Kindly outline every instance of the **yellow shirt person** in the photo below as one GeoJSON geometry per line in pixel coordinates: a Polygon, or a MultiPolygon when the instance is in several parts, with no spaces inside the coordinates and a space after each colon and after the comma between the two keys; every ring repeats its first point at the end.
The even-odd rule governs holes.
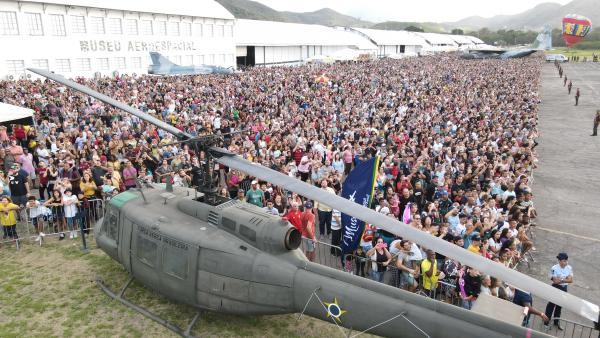
{"type": "Polygon", "coordinates": [[[20,208],[17,205],[12,203],[8,198],[4,197],[0,205],[0,224],[6,227],[16,225],[17,221],[16,214],[16,210],[20,208]]]}

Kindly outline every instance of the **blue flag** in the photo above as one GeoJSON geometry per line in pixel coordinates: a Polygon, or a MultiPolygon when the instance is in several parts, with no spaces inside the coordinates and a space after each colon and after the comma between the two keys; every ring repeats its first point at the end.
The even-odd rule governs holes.
{"type": "MultiPolygon", "coordinates": [[[[369,208],[374,192],[374,185],[379,164],[379,158],[375,157],[358,165],[350,172],[343,185],[342,192],[342,197],[369,208]]],[[[342,230],[342,241],[341,246],[343,255],[353,252],[359,244],[364,231],[365,223],[363,221],[343,213],[341,214],[342,230]]]]}

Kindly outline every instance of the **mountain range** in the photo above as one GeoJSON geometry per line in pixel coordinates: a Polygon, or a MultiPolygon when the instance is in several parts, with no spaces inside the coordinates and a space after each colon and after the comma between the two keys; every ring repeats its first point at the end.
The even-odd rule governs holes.
{"type": "Polygon", "coordinates": [[[428,32],[448,32],[456,27],[465,30],[476,30],[484,27],[492,30],[505,29],[528,30],[538,30],[547,24],[555,28],[560,28],[562,17],[568,14],[574,13],[586,16],[593,22],[600,22],[600,0],[574,0],[564,5],[550,2],[540,4],[526,11],[513,15],[499,15],[487,18],[479,16],[471,16],[455,22],[434,23],[430,22],[419,23],[415,22],[404,22],[390,21],[379,23],[374,23],[339,13],[329,8],[324,8],[316,11],[300,13],[296,12],[278,11],[258,2],[249,0],[215,0],[229,10],[236,18],[326,25],[327,26],[343,26],[362,27],[380,29],[403,29],[409,26],[419,27],[428,32]]]}

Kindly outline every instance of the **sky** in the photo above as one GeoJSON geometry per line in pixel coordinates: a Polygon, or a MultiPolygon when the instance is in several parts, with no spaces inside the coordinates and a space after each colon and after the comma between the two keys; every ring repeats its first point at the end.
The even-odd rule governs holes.
{"type": "Polygon", "coordinates": [[[553,2],[565,4],[572,0],[449,0],[345,0],[254,0],[280,11],[308,12],[327,7],[344,14],[350,15],[361,19],[375,22],[388,21],[446,22],[459,20],[469,16],[477,15],[487,17],[502,14],[516,14],[529,9],[543,2],[553,2]]]}

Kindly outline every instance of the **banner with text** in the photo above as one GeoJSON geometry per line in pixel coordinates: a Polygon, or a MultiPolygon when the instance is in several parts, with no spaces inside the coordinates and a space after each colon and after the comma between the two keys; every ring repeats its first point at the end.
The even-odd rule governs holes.
{"type": "MultiPolygon", "coordinates": [[[[350,172],[343,185],[342,192],[342,197],[361,205],[369,207],[373,197],[375,182],[379,164],[379,157],[376,157],[361,163],[350,172]]],[[[364,230],[364,222],[354,217],[342,213],[341,217],[342,225],[342,250],[343,254],[347,254],[353,252],[359,244],[364,230]]]]}

